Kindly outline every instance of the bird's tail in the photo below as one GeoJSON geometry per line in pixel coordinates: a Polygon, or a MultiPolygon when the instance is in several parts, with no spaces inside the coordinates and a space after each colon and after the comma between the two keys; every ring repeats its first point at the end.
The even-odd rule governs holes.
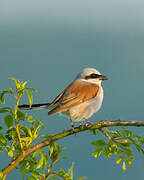
{"type": "Polygon", "coordinates": [[[34,110],[45,109],[49,109],[49,106],[52,104],[50,103],[45,103],[41,104],[32,104],[31,108],[30,106],[26,104],[20,105],[17,107],[23,110],[29,110],[36,109],[34,110]]]}

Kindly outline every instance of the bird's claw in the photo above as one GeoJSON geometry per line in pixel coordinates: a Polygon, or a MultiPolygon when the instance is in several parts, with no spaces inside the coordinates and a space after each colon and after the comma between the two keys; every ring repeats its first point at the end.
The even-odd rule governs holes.
{"type": "Polygon", "coordinates": [[[86,121],[86,122],[85,126],[88,127],[89,127],[93,125],[94,124],[89,121],[86,121]]]}

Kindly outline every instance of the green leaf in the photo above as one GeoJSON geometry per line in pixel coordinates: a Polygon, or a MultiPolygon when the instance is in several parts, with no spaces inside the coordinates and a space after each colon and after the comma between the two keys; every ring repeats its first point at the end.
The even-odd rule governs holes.
{"type": "Polygon", "coordinates": [[[132,165],[132,161],[130,159],[126,159],[126,161],[129,167],[133,166],[132,165]]]}
{"type": "Polygon", "coordinates": [[[10,111],[4,108],[0,108],[0,113],[3,113],[8,112],[10,111]]]}
{"type": "Polygon", "coordinates": [[[0,126],[0,131],[4,129],[2,128],[4,127],[0,126]]]}
{"type": "Polygon", "coordinates": [[[36,171],[30,171],[30,174],[37,180],[39,180],[41,177],[40,173],[36,171]]]}
{"type": "Polygon", "coordinates": [[[134,156],[132,155],[132,151],[130,149],[126,148],[124,149],[126,154],[129,158],[130,159],[134,160],[134,156]]]}
{"type": "Polygon", "coordinates": [[[8,151],[8,156],[13,157],[13,151],[11,150],[8,151]]]}
{"type": "Polygon", "coordinates": [[[0,93],[0,102],[3,104],[5,104],[4,93],[2,93],[4,92],[0,93]]]}
{"type": "Polygon", "coordinates": [[[7,78],[15,82],[16,85],[17,81],[14,77],[13,77],[11,77],[7,78]]]}
{"type": "Polygon", "coordinates": [[[125,161],[123,161],[122,168],[123,171],[127,170],[126,169],[126,165],[125,161]]]}
{"type": "Polygon", "coordinates": [[[39,155],[42,151],[43,150],[39,149],[33,153],[33,158],[34,158],[39,155]]]}
{"type": "Polygon", "coordinates": [[[23,180],[25,179],[25,176],[27,172],[27,166],[26,168],[27,164],[26,162],[23,162],[22,166],[20,168],[20,172],[22,175],[23,180]]]}
{"type": "Polygon", "coordinates": [[[129,137],[132,136],[132,132],[124,127],[122,127],[123,131],[123,134],[129,137]]]}
{"type": "Polygon", "coordinates": [[[144,139],[143,137],[140,141],[144,146],[144,139]]]}
{"type": "Polygon", "coordinates": [[[140,151],[141,153],[142,149],[138,144],[135,144],[135,146],[139,153],[140,151]]]}
{"type": "Polygon", "coordinates": [[[20,120],[24,120],[25,118],[25,114],[22,112],[18,110],[17,114],[17,118],[20,120]]]}
{"type": "Polygon", "coordinates": [[[36,121],[35,120],[31,115],[26,114],[26,116],[25,116],[27,120],[27,121],[32,123],[36,121]]]}
{"type": "Polygon", "coordinates": [[[130,146],[132,144],[130,140],[129,142],[129,138],[125,137],[117,137],[113,139],[116,143],[121,143],[121,145],[126,146],[130,146]]]}
{"type": "Polygon", "coordinates": [[[6,145],[7,143],[7,141],[2,133],[0,133],[0,145],[6,145]]]}
{"type": "Polygon", "coordinates": [[[74,164],[73,162],[71,168],[69,168],[68,173],[70,179],[73,180],[73,172],[74,164]]]}
{"type": "Polygon", "coordinates": [[[128,137],[129,141],[131,141],[131,143],[135,144],[136,142],[136,140],[135,140],[130,137],[128,137]]]}
{"type": "Polygon", "coordinates": [[[110,158],[112,154],[111,150],[109,149],[111,148],[106,146],[103,151],[105,156],[108,158],[110,158]]]}
{"type": "Polygon", "coordinates": [[[141,137],[137,135],[134,135],[136,142],[137,143],[139,143],[141,141],[141,137]]]}
{"type": "Polygon", "coordinates": [[[30,107],[31,107],[31,106],[33,102],[33,98],[32,93],[28,90],[26,90],[27,95],[28,95],[30,107]]]}
{"type": "Polygon", "coordinates": [[[13,94],[12,89],[11,87],[10,89],[4,90],[3,90],[1,94],[0,92],[0,100],[2,104],[6,104],[5,103],[4,95],[8,93],[13,94]]]}
{"type": "Polygon", "coordinates": [[[42,167],[43,165],[43,163],[44,159],[42,155],[36,166],[36,169],[38,169],[42,167]]]}
{"type": "Polygon", "coordinates": [[[87,178],[85,177],[81,177],[76,180],[85,180],[87,178]]]}
{"type": "Polygon", "coordinates": [[[95,158],[96,158],[101,155],[102,151],[103,153],[103,148],[98,148],[94,150],[93,155],[95,158]]]}
{"type": "Polygon", "coordinates": [[[0,169],[0,179],[2,179],[3,175],[3,173],[0,169]]]}
{"type": "Polygon", "coordinates": [[[6,115],[4,118],[4,122],[5,124],[8,128],[12,126],[13,126],[13,117],[10,115],[6,115]]]}
{"type": "Polygon", "coordinates": [[[32,134],[31,129],[23,125],[21,125],[20,128],[25,134],[26,136],[33,137],[32,134]]]}
{"type": "Polygon", "coordinates": [[[31,176],[26,179],[28,180],[39,180],[37,179],[32,176],[31,176]]]}
{"type": "Polygon", "coordinates": [[[120,164],[123,159],[123,157],[118,157],[116,160],[116,164],[120,164]]]}
{"type": "Polygon", "coordinates": [[[44,128],[45,128],[44,124],[37,118],[34,119],[39,123],[37,124],[39,124],[44,128]]]}
{"type": "Polygon", "coordinates": [[[49,155],[51,158],[54,151],[54,147],[52,143],[49,149],[49,155]]]}
{"type": "Polygon", "coordinates": [[[4,150],[1,146],[0,148],[0,152],[3,152],[4,150]]]}
{"type": "Polygon", "coordinates": [[[28,90],[32,90],[36,92],[38,91],[34,88],[27,87],[24,89],[28,90]]]}
{"type": "Polygon", "coordinates": [[[43,172],[48,164],[48,158],[47,154],[43,153],[42,152],[43,158],[43,165],[42,170],[43,172]]]}
{"type": "Polygon", "coordinates": [[[59,169],[57,173],[58,175],[63,177],[65,175],[65,171],[63,169],[59,169]]]}
{"type": "Polygon", "coordinates": [[[62,156],[64,157],[60,158],[60,160],[70,158],[69,156],[62,156]]]}
{"type": "Polygon", "coordinates": [[[38,135],[39,131],[40,125],[36,125],[34,126],[33,126],[31,131],[32,133],[33,138],[36,139],[38,135]]]}
{"type": "Polygon", "coordinates": [[[17,136],[17,133],[15,128],[11,128],[13,129],[9,129],[6,133],[5,137],[10,141],[10,140],[14,140],[17,136]]]}
{"type": "Polygon", "coordinates": [[[19,89],[21,85],[20,81],[16,79],[13,77],[12,78],[8,78],[11,80],[15,82],[16,90],[18,90],[19,89]]]}
{"type": "Polygon", "coordinates": [[[113,134],[117,136],[115,137],[119,136],[122,136],[121,131],[117,130],[114,131],[112,130],[109,132],[113,134]]]}
{"type": "Polygon", "coordinates": [[[90,131],[92,135],[96,135],[96,131],[97,130],[94,129],[90,130],[90,131]]]}
{"type": "Polygon", "coordinates": [[[102,147],[106,145],[106,142],[103,140],[95,140],[97,141],[93,141],[92,144],[93,145],[97,147],[102,147]]]}

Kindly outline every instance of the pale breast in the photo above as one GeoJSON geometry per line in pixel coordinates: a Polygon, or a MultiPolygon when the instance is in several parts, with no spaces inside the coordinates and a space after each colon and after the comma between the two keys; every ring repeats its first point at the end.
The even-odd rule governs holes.
{"type": "Polygon", "coordinates": [[[66,115],[70,116],[71,119],[75,121],[82,121],[89,118],[90,117],[96,112],[99,110],[102,104],[103,98],[103,89],[104,88],[100,87],[98,92],[96,96],[96,97],[93,98],[83,103],[81,103],[81,104],[71,108],[71,110],[70,108],[66,115]]]}

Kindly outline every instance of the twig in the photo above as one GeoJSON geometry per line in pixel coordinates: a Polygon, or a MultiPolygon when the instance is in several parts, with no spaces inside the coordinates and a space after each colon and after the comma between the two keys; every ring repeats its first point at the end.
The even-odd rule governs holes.
{"type": "Polygon", "coordinates": [[[8,173],[14,169],[20,162],[22,162],[25,157],[39,149],[49,145],[53,142],[71,135],[76,133],[88,130],[100,129],[104,127],[122,126],[131,126],[140,127],[144,127],[144,122],[132,121],[123,121],[117,120],[119,121],[111,121],[101,122],[89,125],[90,126],[83,125],[79,125],[81,126],[75,127],[72,131],[71,129],[57,134],[52,136],[45,140],[39,143],[38,143],[32,147],[25,150],[18,156],[15,160],[11,161],[9,165],[3,169],[3,179],[5,179],[8,173]]]}
{"type": "Polygon", "coordinates": [[[19,127],[19,120],[17,119],[18,105],[22,94],[21,93],[18,97],[17,99],[16,97],[17,104],[15,105],[15,109],[14,114],[16,126],[16,131],[18,136],[18,140],[22,151],[23,153],[23,146],[21,141],[21,137],[19,127]]]}

